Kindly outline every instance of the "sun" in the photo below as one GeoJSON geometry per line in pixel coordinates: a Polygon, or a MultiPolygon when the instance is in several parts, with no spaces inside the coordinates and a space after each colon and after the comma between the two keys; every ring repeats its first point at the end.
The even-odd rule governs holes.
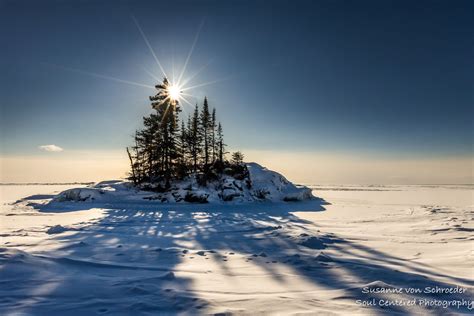
{"type": "Polygon", "coordinates": [[[177,85],[176,84],[168,86],[167,91],[167,93],[169,97],[172,101],[179,101],[181,97],[181,88],[177,85]]]}
{"type": "Polygon", "coordinates": [[[195,104],[191,103],[187,98],[197,99],[187,91],[217,83],[229,79],[223,78],[201,83],[190,85],[190,83],[197,75],[208,67],[210,63],[210,61],[191,74],[185,77],[187,66],[190,61],[200,33],[203,23],[201,23],[198,29],[193,42],[184,63],[181,67],[180,73],[175,76],[173,63],[173,69],[169,76],[161,63],[137,20],[132,16],[133,19],[144,41],[155,61],[162,76],[161,78],[151,71],[143,68],[155,81],[161,83],[157,85],[153,85],[127,80],[98,73],[91,72],[79,69],[53,65],[64,70],[75,72],[125,84],[142,87],[154,90],[158,89],[160,94],[153,97],[153,101],[170,102],[174,107],[178,104],[182,105],[186,104],[193,109],[195,104]],[[162,80],[163,77],[166,81],[162,80]]]}

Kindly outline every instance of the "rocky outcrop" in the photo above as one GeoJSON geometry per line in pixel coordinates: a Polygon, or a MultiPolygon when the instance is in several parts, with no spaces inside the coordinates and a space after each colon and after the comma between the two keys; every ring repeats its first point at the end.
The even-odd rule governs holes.
{"type": "Polygon", "coordinates": [[[270,201],[274,202],[283,201],[300,201],[314,198],[309,188],[293,184],[282,175],[274,171],[269,170],[256,163],[246,163],[247,173],[244,179],[237,179],[229,175],[224,174],[218,179],[209,183],[205,186],[199,185],[195,176],[190,176],[183,180],[173,182],[171,188],[162,193],[155,193],[135,188],[130,182],[122,181],[104,181],[90,187],[70,189],[60,193],[54,198],[54,202],[83,202],[128,200],[132,201],[145,200],[167,203],[241,203],[261,201],[270,201]]]}

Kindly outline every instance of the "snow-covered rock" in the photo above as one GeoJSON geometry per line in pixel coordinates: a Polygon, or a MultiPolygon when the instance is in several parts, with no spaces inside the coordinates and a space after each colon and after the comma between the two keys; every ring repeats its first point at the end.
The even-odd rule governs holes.
{"type": "Polygon", "coordinates": [[[297,201],[309,199],[313,197],[310,189],[303,186],[297,186],[290,182],[282,175],[274,171],[269,170],[256,163],[248,163],[247,168],[249,172],[249,177],[251,184],[251,190],[253,195],[258,199],[265,199],[275,201],[297,201]]]}
{"type": "Polygon", "coordinates": [[[48,234],[59,234],[64,232],[68,230],[68,229],[60,225],[56,225],[51,227],[45,232],[48,234]]]}
{"type": "Polygon", "coordinates": [[[195,191],[187,191],[185,196],[184,197],[184,201],[194,203],[208,203],[208,201],[209,193],[208,193],[204,190],[197,190],[195,191]]]}
{"type": "Polygon", "coordinates": [[[222,175],[219,179],[208,183],[207,186],[200,186],[194,175],[183,180],[173,182],[171,188],[165,192],[159,193],[142,190],[134,187],[131,182],[116,180],[104,181],[85,188],[76,188],[63,191],[54,198],[54,202],[96,202],[133,201],[147,200],[165,203],[243,203],[259,201],[299,201],[314,198],[309,188],[302,186],[296,186],[279,173],[267,169],[256,163],[246,163],[248,173],[244,179],[238,179],[226,174],[222,175]]]}
{"type": "Polygon", "coordinates": [[[58,202],[73,201],[79,202],[88,201],[98,200],[104,192],[98,187],[91,188],[76,188],[67,190],[62,192],[53,199],[58,202]]]}

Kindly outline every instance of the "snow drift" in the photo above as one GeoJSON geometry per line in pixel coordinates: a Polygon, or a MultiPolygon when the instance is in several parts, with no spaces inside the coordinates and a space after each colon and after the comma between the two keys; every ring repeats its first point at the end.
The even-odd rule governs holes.
{"type": "Polygon", "coordinates": [[[298,186],[290,182],[282,175],[274,171],[269,170],[256,163],[246,163],[248,174],[244,179],[237,179],[228,175],[222,175],[218,180],[210,182],[205,186],[199,185],[195,176],[190,176],[183,180],[173,182],[171,188],[165,192],[157,193],[141,190],[135,187],[130,182],[118,180],[106,181],[84,188],[74,188],[62,192],[54,198],[54,202],[62,202],[73,201],[78,202],[130,200],[147,200],[165,203],[205,203],[228,202],[240,203],[260,201],[300,201],[314,198],[310,189],[304,186],[298,186]]]}

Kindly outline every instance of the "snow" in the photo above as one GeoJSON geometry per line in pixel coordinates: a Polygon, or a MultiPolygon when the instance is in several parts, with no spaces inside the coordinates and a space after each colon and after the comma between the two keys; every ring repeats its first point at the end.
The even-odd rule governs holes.
{"type": "Polygon", "coordinates": [[[247,166],[250,176],[250,180],[252,185],[253,195],[256,196],[263,195],[267,199],[273,201],[299,201],[312,198],[311,190],[309,188],[302,186],[298,187],[287,180],[285,177],[278,173],[265,168],[256,163],[249,163],[247,166]]]}
{"type": "Polygon", "coordinates": [[[240,202],[212,201],[208,204],[168,203],[143,198],[154,194],[135,190],[121,181],[105,182],[92,187],[54,186],[0,186],[1,205],[0,214],[0,315],[74,315],[239,314],[249,315],[262,314],[338,314],[342,315],[365,314],[472,314],[468,306],[437,306],[441,301],[472,302],[473,279],[472,224],[474,190],[472,186],[311,186],[317,198],[296,202],[282,202],[295,188],[277,174],[261,177],[262,169],[258,168],[251,177],[253,190],[270,188],[270,200],[249,202],[244,199],[255,194],[248,190],[240,202]],[[419,300],[416,306],[397,305],[381,306],[382,302],[406,301],[419,300]],[[73,189],[70,201],[53,201],[68,189],[73,189]],[[427,289],[426,293],[406,293],[405,289],[427,289]]]}
{"type": "Polygon", "coordinates": [[[58,196],[54,198],[54,201],[59,202],[74,201],[78,202],[89,201],[97,200],[101,198],[101,195],[105,193],[105,192],[101,190],[94,187],[95,188],[77,188],[71,189],[61,192],[58,196]]]}
{"type": "Polygon", "coordinates": [[[210,182],[205,186],[198,185],[194,175],[180,181],[174,181],[170,190],[162,193],[154,193],[147,191],[139,191],[129,182],[117,180],[104,181],[89,187],[74,188],[66,190],[54,197],[53,202],[101,202],[136,201],[142,199],[163,203],[217,203],[221,202],[244,203],[259,201],[300,201],[314,198],[309,188],[302,186],[297,186],[293,184],[280,174],[265,168],[256,163],[247,163],[249,174],[247,179],[236,179],[228,175],[224,175],[216,181],[210,182]]]}

